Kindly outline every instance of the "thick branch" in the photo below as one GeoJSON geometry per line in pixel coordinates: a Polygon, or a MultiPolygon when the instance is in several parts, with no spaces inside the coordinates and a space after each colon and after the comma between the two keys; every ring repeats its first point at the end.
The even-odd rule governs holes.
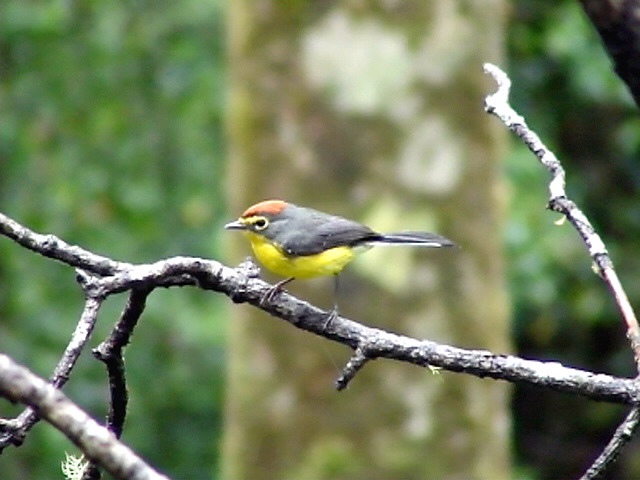
{"type": "Polygon", "coordinates": [[[531,361],[512,356],[494,355],[487,351],[467,350],[427,341],[422,341],[372,328],[341,317],[332,322],[329,328],[325,328],[327,313],[284,292],[271,301],[262,304],[261,300],[272,285],[257,278],[248,278],[241,272],[224,266],[217,261],[186,257],[175,257],[147,265],[142,265],[117,275],[96,280],[96,289],[104,295],[146,285],[152,285],[181,274],[189,274],[196,278],[202,288],[221,292],[233,298],[236,303],[248,303],[288,322],[297,327],[346,345],[354,349],[364,345],[367,358],[388,358],[403,361],[424,367],[433,366],[456,372],[464,372],[480,377],[487,377],[551,388],[558,391],[583,395],[593,399],[626,404],[632,404],[640,401],[640,387],[631,379],[622,379],[564,367],[560,363],[531,361]]]}
{"type": "Polygon", "coordinates": [[[616,72],[627,85],[636,103],[640,108],[640,0],[580,0],[581,5],[598,32],[614,64],[616,72]]]}
{"type": "Polygon", "coordinates": [[[140,287],[184,285],[184,274],[196,279],[201,288],[222,292],[237,303],[248,303],[290,323],[298,328],[303,329],[356,349],[365,344],[368,358],[389,358],[425,367],[434,365],[450,371],[468,373],[476,376],[530,384],[562,392],[582,395],[597,400],[626,404],[640,403],[640,387],[631,379],[625,379],[563,367],[560,363],[531,361],[512,356],[494,355],[487,351],[467,350],[428,341],[422,341],[372,328],[341,317],[336,318],[329,328],[325,327],[327,313],[284,292],[262,305],[261,300],[273,286],[255,277],[256,270],[252,268],[232,269],[216,261],[190,257],[175,257],[150,264],[133,266],[112,276],[92,279],[92,295],[103,296],[140,287]]]}
{"type": "Polygon", "coordinates": [[[33,374],[23,367],[18,365],[6,355],[0,354],[0,394],[10,400],[28,405],[35,409],[39,415],[63,433],[84,452],[87,457],[98,464],[116,478],[124,480],[169,480],[150,467],[126,446],[118,441],[113,434],[92,419],[61,392],[49,383],[33,374]]]}

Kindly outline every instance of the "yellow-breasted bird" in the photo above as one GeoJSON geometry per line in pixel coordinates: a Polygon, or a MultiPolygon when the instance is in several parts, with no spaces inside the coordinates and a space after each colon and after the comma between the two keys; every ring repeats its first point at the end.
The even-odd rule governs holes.
{"type": "MultiPolygon", "coordinates": [[[[381,234],[364,225],[354,221],[308,208],[302,207],[280,200],[266,200],[249,207],[236,221],[226,224],[224,229],[241,230],[249,241],[257,260],[269,270],[286,278],[276,284],[263,298],[263,302],[271,298],[286,284],[295,279],[334,275],[336,292],[338,284],[338,275],[342,270],[354,257],[357,250],[365,250],[376,245],[397,245],[427,247],[451,247],[455,244],[444,237],[432,233],[412,231],[381,234]]],[[[337,315],[337,306],[334,302],[334,307],[329,316],[327,324],[337,315]]]]}

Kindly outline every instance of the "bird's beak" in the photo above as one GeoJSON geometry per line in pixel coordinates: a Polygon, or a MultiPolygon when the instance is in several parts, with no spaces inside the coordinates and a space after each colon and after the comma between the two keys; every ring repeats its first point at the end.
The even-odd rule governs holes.
{"type": "Polygon", "coordinates": [[[246,229],[246,225],[237,220],[232,222],[228,223],[224,226],[224,229],[231,230],[242,230],[246,229]]]}

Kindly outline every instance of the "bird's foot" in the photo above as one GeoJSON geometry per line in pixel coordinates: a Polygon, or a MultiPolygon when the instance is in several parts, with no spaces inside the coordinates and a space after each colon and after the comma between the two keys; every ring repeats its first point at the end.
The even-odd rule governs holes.
{"type": "Polygon", "coordinates": [[[260,306],[264,306],[273,300],[274,297],[278,294],[283,291],[282,287],[278,284],[276,284],[265,293],[262,297],[260,301],[260,306]]]}
{"type": "Polygon", "coordinates": [[[326,319],[325,320],[324,327],[325,331],[339,315],[336,307],[334,307],[327,315],[326,319]]]}
{"type": "Polygon", "coordinates": [[[282,287],[294,279],[292,278],[287,278],[278,282],[264,294],[260,301],[260,305],[263,306],[272,301],[276,295],[285,290],[282,287]]]}

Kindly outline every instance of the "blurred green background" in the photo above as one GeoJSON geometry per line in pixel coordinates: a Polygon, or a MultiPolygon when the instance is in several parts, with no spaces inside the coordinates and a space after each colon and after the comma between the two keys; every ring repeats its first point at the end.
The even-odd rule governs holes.
{"type": "MultiPolygon", "coordinates": [[[[218,240],[224,215],[223,182],[224,19],[221,1],[66,2],[56,1],[9,1],[0,3],[0,210],[36,231],[54,233],[65,240],[114,258],[141,263],[180,254],[220,258],[218,240]]],[[[216,471],[218,438],[220,433],[224,370],[224,300],[193,288],[155,291],[126,355],[131,406],[123,439],[157,467],[177,478],[208,478],[216,471]]],[[[65,345],[82,307],[82,297],[72,270],[31,254],[7,241],[0,241],[0,349],[47,378],[65,345]]],[[[74,452],[75,448],[44,424],[35,427],[22,449],[9,448],[0,459],[3,479],[62,479],[59,467],[65,451],[74,452]]],[[[64,391],[100,419],[106,414],[105,371],[86,351],[64,391]]],[[[108,333],[127,298],[110,298],[100,317],[91,347],[108,333]]],[[[2,402],[2,416],[9,415],[8,405],[2,402]]]]}
{"type": "MultiPolygon", "coordinates": [[[[177,254],[221,258],[221,224],[238,212],[226,213],[224,202],[225,11],[222,0],[90,2],[4,0],[0,5],[0,211],[37,231],[53,233],[67,241],[122,261],[145,262],[177,254]]],[[[633,304],[640,300],[640,282],[633,282],[640,257],[635,239],[640,229],[640,209],[636,200],[640,176],[637,161],[640,133],[637,110],[611,68],[594,32],[575,1],[540,2],[521,0],[511,3],[507,44],[514,104],[568,168],[568,193],[582,206],[604,238],[633,304]]],[[[546,174],[522,145],[512,141],[504,171],[510,190],[505,244],[513,315],[514,340],[521,355],[619,375],[634,376],[633,363],[616,309],[590,266],[583,247],[568,226],[554,226],[557,216],[546,211],[546,174]]],[[[131,402],[123,439],[160,470],[177,479],[216,478],[222,424],[224,377],[225,299],[194,289],[155,291],[126,355],[131,402]]],[[[0,349],[46,378],[64,348],[81,310],[82,298],[72,271],[0,239],[0,349]]],[[[518,386],[513,401],[515,465],[514,478],[560,478],[576,475],[600,449],[626,411],[622,408],[518,386]]],[[[20,449],[8,448],[0,459],[4,479],[62,479],[57,466],[73,447],[50,427],[39,423],[20,449]]],[[[85,353],[64,390],[97,418],[105,415],[106,388],[103,367],[85,353]]],[[[639,444],[634,441],[610,476],[640,477],[639,444]]],[[[110,298],[100,317],[93,344],[106,335],[121,310],[125,297],[110,298]]],[[[0,413],[4,418],[20,410],[3,402],[0,413]]]]}

